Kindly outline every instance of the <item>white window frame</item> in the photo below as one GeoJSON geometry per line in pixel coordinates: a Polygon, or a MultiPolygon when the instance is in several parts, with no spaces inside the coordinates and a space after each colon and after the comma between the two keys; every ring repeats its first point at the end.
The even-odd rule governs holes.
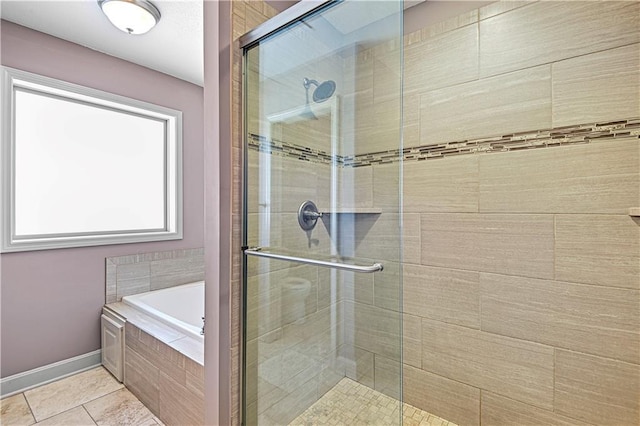
{"type": "MultiPolygon", "coordinates": [[[[2,204],[1,235],[1,252],[13,252],[117,244],[183,239],[182,150],[182,112],[172,109],[39,75],[7,67],[2,67],[2,137],[0,153],[0,188],[2,204]],[[15,175],[16,168],[15,161],[16,142],[15,137],[15,90],[26,90],[46,96],[54,96],[58,99],[67,99],[71,102],[87,104],[93,107],[105,108],[115,111],[164,122],[165,133],[164,186],[165,190],[164,209],[165,225],[163,229],[131,229],[118,231],[20,236],[16,236],[15,198],[16,194],[15,175]]],[[[132,182],[130,189],[135,191],[135,183],[132,182]]]]}

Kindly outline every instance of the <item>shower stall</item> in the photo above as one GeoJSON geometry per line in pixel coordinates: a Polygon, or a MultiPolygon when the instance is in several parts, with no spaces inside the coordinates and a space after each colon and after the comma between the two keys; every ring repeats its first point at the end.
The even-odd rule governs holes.
{"type": "Polygon", "coordinates": [[[244,295],[245,323],[244,418],[246,424],[294,424],[347,422],[347,418],[337,416],[337,404],[342,404],[344,415],[350,412],[362,423],[377,420],[390,424],[401,424],[401,367],[400,202],[402,2],[372,2],[365,14],[359,2],[329,2],[322,7],[298,5],[307,8],[302,17],[265,36],[250,34],[244,38],[245,154],[245,280],[244,295]],[[384,179],[375,186],[369,157],[373,154],[378,162],[387,163],[384,179]],[[386,113],[383,121],[371,120],[382,108],[386,113]],[[365,399],[361,393],[371,391],[365,399]]]}
{"type": "MultiPolygon", "coordinates": [[[[640,3],[627,1],[465,2],[428,2],[403,10],[403,1],[302,2],[238,38],[243,63],[242,90],[242,174],[242,322],[241,412],[245,425],[394,425],[640,425],[640,3]]],[[[248,25],[259,7],[246,1],[246,14],[233,14],[248,25]]]]}

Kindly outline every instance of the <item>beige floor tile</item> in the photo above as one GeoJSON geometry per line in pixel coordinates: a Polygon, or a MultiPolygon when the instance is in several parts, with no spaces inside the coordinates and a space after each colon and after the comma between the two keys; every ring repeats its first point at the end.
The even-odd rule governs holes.
{"type": "Polygon", "coordinates": [[[124,425],[156,425],[153,414],[130,392],[126,389],[121,389],[117,391],[109,394],[85,404],[84,407],[95,420],[98,425],[111,425],[115,424],[124,425]]]}
{"type": "Polygon", "coordinates": [[[32,425],[35,421],[30,409],[25,398],[23,393],[0,400],[0,424],[5,425],[32,425]]]}
{"type": "Polygon", "coordinates": [[[39,421],[50,417],[120,389],[124,386],[115,380],[104,368],[99,367],[25,392],[25,396],[33,412],[35,419],[39,421]]]}
{"type": "Polygon", "coordinates": [[[54,416],[38,423],[36,425],[49,426],[92,426],[96,425],[92,418],[82,406],[79,406],[70,410],[54,416]]]}

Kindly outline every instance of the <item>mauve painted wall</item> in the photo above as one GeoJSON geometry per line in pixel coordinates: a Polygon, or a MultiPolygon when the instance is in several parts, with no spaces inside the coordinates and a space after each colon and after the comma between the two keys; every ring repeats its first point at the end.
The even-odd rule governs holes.
{"type": "Polygon", "coordinates": [[[0,376],[4,377],[100,349],[99,321],[100,312],[105,300],[105,257],[147,252],[199,247],[203,246],[204,201],[203,138],[203,88],[175,78],[3,20],[1,26],[1,64],[183,111],[184,211],[184,239],[177,241],[119,245],[1,254],[0,356],[1,366],[0,376]]]}

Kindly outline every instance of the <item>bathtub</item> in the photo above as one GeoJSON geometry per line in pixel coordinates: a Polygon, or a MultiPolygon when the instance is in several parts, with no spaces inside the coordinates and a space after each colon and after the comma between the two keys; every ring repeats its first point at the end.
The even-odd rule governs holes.
{"type": "Polygon", "coordinates": [[[203,341],[204,337],[200,334],[203,326],[204,308],[204,281],[202,281],[159,290],[123,297],[122,302],[160,321],[186,335],[195,337],[203,341]]]}

